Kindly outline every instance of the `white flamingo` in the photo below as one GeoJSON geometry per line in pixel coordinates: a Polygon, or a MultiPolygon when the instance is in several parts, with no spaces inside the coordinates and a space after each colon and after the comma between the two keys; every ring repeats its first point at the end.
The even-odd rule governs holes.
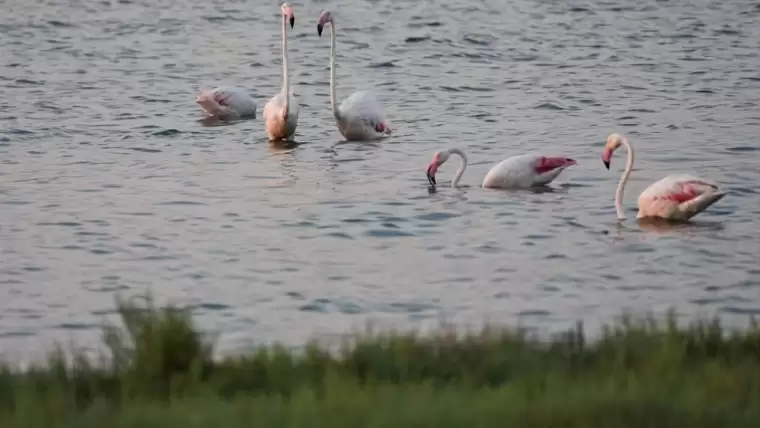
{"type": "MultiPolygon", "coordinates": [[[[577,164],[573,159],[561,157],[549,157],[536,154],[524,154],[507,158],[492,167],[485,176],[481,186],[485,188],[528,188],[546,186],[556,178],[568,167],[577,164]]],[[[454,154],[459,156],[462,162],[451,183],[452,187],[456,187],[467,166],[467,157],[462,150],[455,148],[435,152],[427,167],[426,174],[431,185],[436,186],[435,175],[439,167],[449,159],[450,155],[454,154]]]]}
{"type": "Polygon", "coordinates": [[[392,132],[382,108],[377,101],[373,93],[368,91],[357,91],[344,100],[338,108],[336,104],[335,61],[335,47],[336,41],[334,20],[330,11],[322,11],[318,18],[317,31],[320,38],[325,27],[328,23],[332,25],[330,49],[330,100],[334,115],[340,132],[349,141],[374,140],[389,136],[392,132]]]}
{"type": "Polygon", "coordinates": [[[293,29],[295,20],[292,9],[286,2],[281,5],[282,17],[282,52],[283,74],[283,85],[281,90],[271,98],[264,108],[263,113],[267,135],[270,141],[285,139],[290,139],[295,132],[297,126],[299,111],[299,107],[289,83],[288,59],[287,50],[287,22],[293,29]]]}
{"type": "MultiPolygon", "coordinates": [[[[659,218],[677,221],[686,221],[704,210],[724,197],[726,192],[720,191],[717,185],[712,181],[685,174],[674,174],[666,177],[650,185],[639,195],[637,219],[648,218],[659,218]]],[[[628,150],[627,164],[617,187],[615,198],[615,206],[619,220],[626,219],[621,205],[625,186],[633,169],[634,155],[633,148],[625,137],[616,133],[611,133],[607,138],[602,155],[602,160],[605,166],[609,170],[611,157],[616,149],[623,145],[628,150]]]]}
{"type": "Polygon", "coordinates": [[[227,119],[256,118],[256,103],[245,88],[229,86],[220,86],[212,89],[204,90],[200,91],[195,100],[208,115],[222,119],[227,119]]]}

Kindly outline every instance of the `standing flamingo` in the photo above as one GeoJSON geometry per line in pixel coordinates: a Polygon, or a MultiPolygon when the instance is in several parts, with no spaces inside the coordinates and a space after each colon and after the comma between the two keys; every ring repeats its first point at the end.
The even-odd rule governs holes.
{"type": "MultiPolygon", "coordinates": [[[[639,195],[637,219],[651,217],[677,221],[686,221],[704,210],[724,197],[727,192],[720,191],[717,185],[712,181],[685,174],[678,174],[668,176],[650,185],[639,195]]],[[[628,150],[627,164],[617,187],[615,198],[615,206],[619,220],[625,219],[621,203],[624,192],[624,188],[632,171],[634,159],[634,151],[627,138],[616,133],[612,133],[607,138],[602,155],[602,160],[605,166],[609,170],[611,157],[616,149],[623,145],[628,150]]]]}
{"type": "Polygon", "coordinates": [[[322,11],[318,18],[317,31],[321,38],[323,29],[328,23],[332,24],[329,62],[330,66],[330,100],[334,115],[340,132],[348,141],[374,140],[382,138],[392,133],[382,108],[377,101],[373,93],[368,91],[359,91],[355,92],[345,99],[339,107],[335,104],[336,97],[335,68],[335,50],[336,38],[334,21],[330,11],[322,11]]]}
{"type": "MultiPolygon", "coordinates": [[[[528,188],[546,186],[556,178],[567,167],[578,164],[573,159],[561,157],[548,157],[535,154],[524,154],[507,158],[492,167],[486,175],[482,183],[483,188],[528,188]]],[[[451,183],[452,187],[456,187],[467,166],[467,157],[462,150],[455,148],[435,152],[426,170],[427,177],[431,185],[436,186],[435,175],[439,167],[448,160],[451,154],[456,154],[461,158],[462,162],[451,183]]]]}
{"type": "Polygon", "coordinates": [[[281,90],[271,98],[264,108],[263,115],[265,122],[267,135],[270,141],[285,139],[290,139],[296,131],[299,112],[299,106],[293,95],[289,82],[288,60],[287,49],[287,21],[293,29],[295,20],[292,9],[286,2],[281,5],[282,17],[282,52],[283,74],[283,85],[281,90]]]}

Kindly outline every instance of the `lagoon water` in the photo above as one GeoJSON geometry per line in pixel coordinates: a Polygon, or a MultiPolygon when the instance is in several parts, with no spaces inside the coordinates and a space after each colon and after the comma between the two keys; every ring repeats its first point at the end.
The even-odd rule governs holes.
{"type": "Polygon", "coordinates": [[[760,4],[749,0],[699,0],[645,1],[455,0],[291,1],[297,21],[289,42],[292,77],[301,108],[295,148],[268,145],[261,119],[209,126],[194,100],[197,89],[218,84],[245,85],[255,94],[260,109],[282,84],[278,2],[250,1],[49,0],[42,2],[5,0],[0,25],[0,279],[0,357],[30,359],[60,340],[95,347],[103,320],[114,321],[114,295],[132,296],[150,290],[158,301],[191,306],[202,328],[218,334],[221,351],[232,352],[275,340],[295,345],[313,337],[331,338],[373,322],[398,327],[418,327],[442,321],[473,325],[484,320],[516,322],[552,332],[581,320],[596,326],[624,310],[661,312],[673,306],[681,315],[718,314],[730,323],[743,324],[760,309],[760,4]],[[328,96],[329,31],[318,38],[315,19],[323,7],[334,12],[338,39],[338,98],[358,89],[373,89],[385,108],[395,134],[379,144],[343,144],[330,112],[328,96]],[[730,194],[684,227],[636,223],[635,198],[648,184],[672,172],[689,172],[717,180],[730,194]],[[486,190],[478,187],[488,168],[505,157],[533,150],[577,159],[547,193],[486,190]],[[618,151],[608,172],[599,159],[604,139],[612,131],[626,134],[637,150],[636,167],[626,193],[627,220],[618,227],[613,204],[615,187],[625,164],[625,150],[618,151]],[[429,192],[424,170],[434,151],[451,147],[465,149],[470,162],[459,190],[446,186],[456,170],[458,158],[439,169],[437,192],[429,192]]]}

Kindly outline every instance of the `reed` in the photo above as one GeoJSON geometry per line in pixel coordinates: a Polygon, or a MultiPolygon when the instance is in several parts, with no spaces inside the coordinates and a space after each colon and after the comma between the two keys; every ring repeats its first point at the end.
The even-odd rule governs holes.
{"type": "Polygon", "coordinates": [[[96,359],[57,350],[44,362],[22,370],[6,363],[0,369],[0,427],[143,427],[147,426],[176,427],[315,427],[434,427],[488,426],[533,427],[755,427],[760,426],[760,329],[753,319],[746,328],[730,331],[717,320],[700,320],[678,327],[672,314],[664,321],[624,319],[608,326],[597,340],[587,340],[581,326],[545,341],[513,328],[488,326],[477,332],[457,332],[446,328],[427,336],[414,333],[365,333],[335,351],[312,342],[299,351],[276,345],[243,355],[213,359],[213,346],[199,331],[187,311],[171,306],[156,308],[150,299],[144,307],[124,301],[117,302],[123,326],[104,328],[103,341],[107,352],[96,359]]]}

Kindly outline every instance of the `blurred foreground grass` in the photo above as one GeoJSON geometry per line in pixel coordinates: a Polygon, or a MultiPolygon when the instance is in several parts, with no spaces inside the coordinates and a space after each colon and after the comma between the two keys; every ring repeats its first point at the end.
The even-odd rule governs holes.
{"type": "Polygon", "coordinates": [[[312,344],[298,352],[275,346],[248,355],[218,360],[212,359],[212,346],[205,342],[187,313],[172,307],[156,308],[149,303],[145,308],[118,302],[124,328],[105,328],[104,341],[109,353],[96,361],[80,356],[69,358],[62,352],[52,353],[46,363],[22,370],[7,365],[0,371],[0,427],[332,427],[639,427],[760,427],[760,330],[753,320],[743,331],[728,332],[715,320],[678,328],[672,316],[665,322],[624,320],[606,329],[602,338],[586,343],[581,327],[548,341],[539,341],[517,330],[489,327],[477,333],[460,334],[444,329],[435,335],[375,334],[360,337],[336,352],[312,344]]]}

